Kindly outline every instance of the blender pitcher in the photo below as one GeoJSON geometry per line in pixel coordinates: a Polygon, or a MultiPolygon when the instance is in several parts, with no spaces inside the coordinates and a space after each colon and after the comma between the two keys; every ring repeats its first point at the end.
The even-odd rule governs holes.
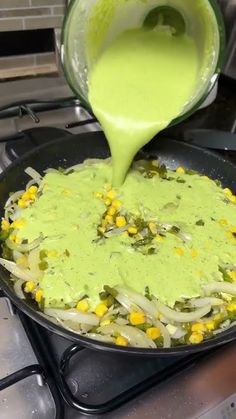
{"type": "Polygon", "coordinates": [[[157,24],[169,28],[175,37],[184,32],[194,38],[197,42],[200,60],[200,65],[196,90],[190,102],[186,104],[182,113],[172,124],[185,118],[195,111],[204,101],[213,87],[219,74],[223,59],[224,39],[224,26],[219,8],[215,0],[72,0],[69,7],[63,26],[61,54],[65,75],[69,85],[87,109],[91,110],[88,97],[88,75],[94,64],[100,55],[118,35],[127,30],[144,26],[148,30],[153,30],[157,24]]]}

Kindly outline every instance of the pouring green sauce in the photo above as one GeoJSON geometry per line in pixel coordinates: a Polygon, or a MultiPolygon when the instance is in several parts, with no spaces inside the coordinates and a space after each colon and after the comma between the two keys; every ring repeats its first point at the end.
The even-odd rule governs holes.
{"type": "Polygon", "coordinates": [[[179,22],[179,33],[174,33],[171,27],[163,25],[158,25],[151,31],[150,26],[156,20],[151,16],[146,22],[143,28],[126,31],[119,36],[101,55],[90,74],[89,83],[89,97],[94,113],[100,122],[110,145],[113,161],[113,185],[120,186],[124,181],[128,169],[137,151],[154,137],[158,133],[169,125],[171,121],[181,114],[186,105],[192,98],[196,90],[196,86],[199,63],[197,47],[194,40],[184,33],[181,33],[181,22],[179,22]]]}

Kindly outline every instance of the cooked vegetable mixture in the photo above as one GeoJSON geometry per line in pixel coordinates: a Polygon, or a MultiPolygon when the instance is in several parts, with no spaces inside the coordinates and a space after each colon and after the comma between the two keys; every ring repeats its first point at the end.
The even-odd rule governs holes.
{"type": "Polygon", "coordinates": [[[143,161],[135,162],[121,188],[111,188],[112,166],[110,160],[89,160],[82,164],[69,169],[49,169],[43,177],[31,168],[25,169],[31,179],[24,190],[13,193],[6,202],[1,234],[3,257],[0,262],[10,273],[17,294],[21,299],[31,297],[38,303],[39,311],[52,320],[67,329],[94,339],[125,346],[157,348],[199,343],[236,324],[236,197],[229,188],[222,189],[219,182],[180,167],[172,171],[155,161],[143,161]]]}

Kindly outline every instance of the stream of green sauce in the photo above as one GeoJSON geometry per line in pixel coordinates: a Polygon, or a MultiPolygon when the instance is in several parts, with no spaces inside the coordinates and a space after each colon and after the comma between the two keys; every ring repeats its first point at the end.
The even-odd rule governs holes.
{"type": "Polygon", "coordinates": [[[154,30],[147,30],[142,28],[127,31],[121,34],[100,56],[91,72],[89,80],[89,97],[94,113],[100,122],[110,145],[113,161],[113,185],[118,186],[122,184],[129,167],[135,155],[140,148],[147,143],[158,133],[169,125],[171,121],[180,115],[186,105],[192,98],[196,90],[199,62],[197,48],[194,40],[185,34],[178,36],[173,36],[170,31],[154,30]]]}

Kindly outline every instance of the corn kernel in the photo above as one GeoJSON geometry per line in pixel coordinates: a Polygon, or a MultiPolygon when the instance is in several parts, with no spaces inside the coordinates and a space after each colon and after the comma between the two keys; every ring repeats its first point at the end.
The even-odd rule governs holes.
{"type": "Polygon", "coordinates": [[[16,244],[20,244],[21,243],[21,239],[20,238],[16,236],[15,238],[15,242],[16,244]]]}
{"type": "Polygon", "coordinates": [[[236,233],[236,227],[233,227],[231,230],[232,233],[236,233]]]}
{"type": "Polygon", "coordinates": [[[126,338],[120,335],[116,338],[116,345],[123,346],[127,346],[129,342],[128,341],[126,338]]]}
{"type": "Polygon", "coordinates": [[[223,190],[225,194],[229,197],[233,195],[232,192],[229,188],[226,188],[223,190]]]}
{"type": "Polygon", "coordinates": [[[183,174],[185,173],[185,171],[183,167],[179,167],[176,169],[176,173],[183,174]]]}
{"type": "Polygon", "coordinates": [[[225,219],[220,219],[219,222],[219,224],[223,225],[227,225],[228,223],[229,222],[225,219]]]}
{"type": "Polygon", "coordinates": [[[153,160],[152,162],[152,166],[157,167],[158,167],[158,161],[157,160],[153,160]]]}
{"type": "Polygon", "coordinates": [[[210,180],[208,176],[202,176],[202,179],[207,181],[210,180]]]}
{"type": "Polygon", "coordinates": [[[106,215],[105,218],[106,223],[113,224],[114,221],[112,216],[110,215],[106,215]]]}
{"type": "Polygon", "coordinates": [[[157,233],[156,224],[152,222],[150,222],[149,225],[148,224],[150,230],[152,234],[156,234],[157,233]]]}
{"type": "Polygon", "coordinates": [[[214,316],[214,320],[217,322],[222,320],[222,318],[221,314],[217,313],[219,314],[217,314],[214,316]]]}
{"type": "Polygon", "coordinates": [[[104,202],[106,206],[110,206],[111,204],[111,200],[108,198],[107,197],[104,201],[104,202]]]}
{"type": "Polygon", "coordinates": [[[21,208],[25,208],[29,205],[22,199],[19,199],[18,202],[18,206],[21,208]]]}
{"type": "Polygon", "coordinates": [[[236,303],[230,303],[229,305],[228,303],[227,310],[227,311],[232,312],[236,311],[236,303]]]}
{"type": "Polygon", "coordinates": [[[38,289],[35,294],[35,299],[37,303],[40,303],[42,301],[43,295],[43,291],[40,289],[38,289]]]}
{"type": "Polygon", "coordinates": [[[100,198],[100,200],[103,196],[104,195],[100,192],[96,192],[95,195],[96,198],[100,198]]]}
{"type": "Polygon", "coordinates": [[[3,219],[1,223],[1,229],[4,231],[8,231],[10,227],[10,225],[9,221],[8,221],[4,219],[3,219]]]}
{"type": "Polygon", "coordinates": [[[77,305],[76,304],[76,309],[81,311],[83,312],[87,312],[89,308],[89,304],[87,300],[86,299],[82,299],[84,300],[79,301],[77,305]]]}
{"type": "Polygon", "coordinates": [[[53,250],[49,251],[47,253],[48,258],[49,257],[56,257],[58,255],[57,251],[53,250]]]}
{"type": "Polygon", "coordinates": [[[26,220],[24,219],[17,219],[19,220],[15,220],[12,224],[11,227],[15,229],[20,229],[24,227],[26,223],[26,220]]]}
{"type": "Polygon", "coordinates": [[[206,323],[206,326],[207,330],[211,331],[215,329],[215,322],[214,321],[210,321],[206,323]]]}
{"type": "Polygon", "coordinates": [[[106,326],[111,324],[111,320],[109,319],[105,319],[107,320],[104,320],[100,322],[100,326],[106,326]]]}
{"type": "Polygon", "coordinates": [[[101,316],[105,315],[108,310],[108,307],[103,303],[101,303],[97,305],[95,309],[95,314],[99,317],[103,317],[101,316]]]}
{"type": "Polygon", "coordinates": [[[194,258],[198,256],[198,251],[196,249],[192,249],[191,252],[191,256],[194,258]]]}
{"type": "Polygon", "coordinates": [[[36,288],[36,284],[32,281],[27,281],[29,282],[26,282],[24,289],[24,290],[26,293],[30,293],[36,288]]]}
{"type": "Polygon", "coordinates": [[[145,314],[141,312],[134,312],[129,315],[129,320],[132,325],[140,325],[145,323],[145,314]]]}
{"type": "Polygon", "coordinates": [[[16,237],[15,234],[11,233],[9,236],[9,240],[14,241],[15,241],[16,237]]]}
{"type": "Polygon", "coordinates": [[[236,203],[236,196],[234,195],[230,196],[228,198],[232,203],[236,203]]]}
{"type": "Polygon", "coordinates": [[[19,265],[26,265],[27,263],[27,258],[23,256],[24,257],[20,257],[16,259],[16,264],[19,265]]]}
{"type": "Polygon", "coordinates": [[[229,234],[228,237],[230,238],[231,242],[235,244],[236,243],[236,239],[235,234],[232,234],[231,232],[231,237],[229,234]]]}
{"type": "Polygon", "coordinates": [[[111,190],[107,192],[106,197],[107,198],[111,199],[109,200],[114,200],[114,199],[116,196],[116,192],[115,191],[111,189],[111,190]]]}
{"type": "Polygon", "coordinates": [[[147,335],[150,339],[155,340],[159,338],[161,336],[160,329],[156,327],[151,327],[147,329],[146,332],[147,335]]]}
{"type": "Polygon", "coordinates": [[[154,240],[158,242],[163,241],[163,237],[159,235],[156,235],[154,239],[154,240]]]}
{"type": "Polygon", "coordinates": [[[137,234],[138,230],[138,228],[133,226],[132,226],[128,228],[128,233],[132,235],[133,235],[137,234]]]}
{"type": "Polygon", "coordinates": [[[30,192],[27,191],[23,193],[21,198],[26,201],[27,200],[31,199],[30,198],[30,192]]]}
{"type": "Polygon", "coordinates": [[[231,278],[231,279],[236,280],[236,271],[233,271],[228,273],[231,278]]]}
{"type": "Polygon", "coordinates": [[[112,207],[108,207],[110,208],[108,209],[107,214],[112,216],[116,214],[116,208],[114,206],[110,206],[112,207]]]}
{"type": "Polygon", "coordinates": [[[34,185],[32,185],[28,190],[28,192],[32,194],[36,194],[37,190],[38,192],[38,187],[34,185]]]}
{"type": "Polygon", "coordinates": [[[114,200],[112,203],[113,206],[117,208],[121,206],[122,205],[121,201],[117,200],[114,200]]]}
{"type": "Polygon", "coordinates": [[[125,217],[123,216],[119,216],[117,217],[116,218],[116,226],[119,227],[123,227],[127,224],[126,221],[125,217]]]}
{"type": "Polygon", "coordinates": [[[193,332],[202,332],[206,331],[206,327],[205,324],[201,323],[196,323],[192,325],[191,330],[193,332]]]}
{"type": "MultiPolygon", "coordinates": [[[[72,190],[67,188],[63,190],[63,194],[66,195],[67,195],[67,196],[72,194],[72,190]]],[[[31,198],[35,199],[35,195],[34,194],[30,194],[33,196],[31,198]]]]}
{"type": "Polygon", "coordinates": [[[202,342],[203,341],[203,337],[202,333],[197,332],[194,332],[190,335],[189,340],[192,345],[193,344],[198,344],[202,342]]]}
{"type": "Polygon", "coordinates": [[[184,252],[185,251],[181,248],[175,248],[175,253],[180,256],[183,256],[184,252]]]}

